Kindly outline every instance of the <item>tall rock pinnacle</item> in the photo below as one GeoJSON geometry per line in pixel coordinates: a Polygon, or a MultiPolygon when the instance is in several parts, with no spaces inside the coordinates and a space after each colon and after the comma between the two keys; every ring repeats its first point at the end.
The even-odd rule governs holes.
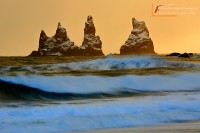
{"type": "Polygon", "coordinates": [[[92,16],[88,16],[86,23],[85,21],[84,35],[84,39],[82,45],[79,47],[73,44],[75,43],[73,41],[72,43],[67,35],[66,29],[62,27],[60,22],[58,23],[55,35],[51,37],[48,37],[44,31],[42,30],[40,34],[39,45],[38,51],[34,51],[29,55],[32,56],[100,56],[104,55],[101,48],[102,48],[102,43],[100,39],[100,37],[95,35],[96,31],[93,21],[93,20],[92,16]]]}
{"type": "Polygon", "coordinates": [[[42,29],[41,31],[39,41],[39,49],[37,50],[44,48],[45,46],[45,42],[46,42],[48,38],[46,34],[42,29]]]}
{"type": "Polygon", "coordinates": [[[58,43],[61,43],[70,39],[67,37],[67,33],[65,28],[62,27],[60,22],[59,21],[56,32],[55,37],[56,40],[60,42],[58,43]]]}
{"type": "Polygon", "coordinates": [[[150,37],[149,36],[149,32],[146,26],[144,21],[138,21],[134,18],[132,18],[132,23],[133,29],[127,40],[124,45],[121,46],[120,50],[120,54],[124,55],[131,54],[155,54],[153,43],[150,37]]]}
{"type": "Polygon", "coordinates": [[[80,48],[80,54],[83,55],[85,55],[100,56],[104,55],[101,48],[102,48],[102,43],[100,39],[100,37],[95,35],[96,31],[93,21],[93,17],[92,16],[88,16],[87,19],[86,23],[85,21],[84,35],[84,39],[82,43],[82,46],[80,48]]]}
{"type": "Polygon", "coordinates": [[[68,55],[73,56],[77,55],[79,50],[78,46],[74,45],[74,42],[71,42],[67,35],[66,29],[62,27],[60,23],[58,23],[57,29],[55,35],[51,37],[47,37],[46,33],[42,30],[40,35],[39,46],[38,51],[34,51],[29,55],[32,56],[66,56],[68,55]]]}
{"type": "Polygon", "coordinates": [[[91,34],[95,36],[96,29],[95,28],[93,21],[93,17],[92,16],[88,16],[87,21],[85,23],[84,34],[91,34]]]}

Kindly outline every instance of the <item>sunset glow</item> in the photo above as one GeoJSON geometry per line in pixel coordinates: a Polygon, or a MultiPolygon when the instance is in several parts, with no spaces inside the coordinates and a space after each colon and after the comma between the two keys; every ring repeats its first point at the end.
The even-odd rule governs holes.
{"type": "Polygon", "coordinates": [[[119,53],[120,46],[124,44],[132,29],[132,17],[145,21],[150,33],[150,36],[154,43],[155,51],[160,54],[174,52],[189,52],[200,53],[200,10],[199,12],[200,4],[200,0],[161,0],[157,1],[149,0],[139,0],[141,1],[133,0],[58,0],[60,1],[52,0],[37,0],[33,1],[21,0],[16,1],[10,0],[0,0],[0,14],[1,18],[0,25],[0,56],[25,56],[30,54],[32,50],[37,50],[38,48],[39,35],[41,30],[44,30],[48,36],[54,36],[57,24],[59,21],[66,29],[69,37],[76,45],[80,46],[83,40],[84,24],[88,15],[92,15],[94,19],[94,23],[96,28],[97,34],[100,36],[103,43],[102,47],[105,54],[114,53],[119,53]],[[194,14],[182,14],[175,17],[168,16],[162,17],[156,16],[152,16],[152,4],[173,4],[178,7],[198,8],[194,14]]]}

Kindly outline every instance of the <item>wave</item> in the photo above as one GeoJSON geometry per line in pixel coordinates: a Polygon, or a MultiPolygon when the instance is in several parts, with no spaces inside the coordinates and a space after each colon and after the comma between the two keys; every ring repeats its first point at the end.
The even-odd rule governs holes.
{"type": "Polygon", "coordinates": [[[102,97],[107,96],[107,97],[118,96],[135,95],[139,94],[158,93],[168,92],[189,91],[200,91],[200,86],[199,81],[200,73],[181,73],[183,74],[160,75],[152,75],[146,76],[130,75],[114,77],[98,76],[38,76],[4,76],[0,77],[0,93],[7,94],[24,98],[36,99],[49,98],[53,99],[82,98],[102,97]]]}
{"type": "Polygon", "coordinates": [[[39,74],[43,73],[47,74],[56,73],[66,73],[72,71],[92,71],[113,70],[126,70],[139,69],[160,68],[188,68],[186,69],[195,68],[200,68],[200,64],[196,63],[175,61],[171,61],[163,59],[159,57],[149,56],[139,56],[137,57],[125,57],[123,58],[109,57],[102,59],[98,59],[90,61],[79,62],[69,63],[56,64],[38,65],[34,66],[14,67],[1,67],[0,70],[0,74],[4,75],[6,73],[10,73],[15,72],[18,74],[39,74]]]}
{"type": "Polygon", "coordinates": [[[134,127],[139,126],[156,125],[173,122],[180,122],[189,121],[200,120],[200,94],[195,93],[190,95],[184,95],[180,94],[163,96],[152,97],[132,98],[121,98],[114,101],[99,102],[92,102],[85,104],[71,104],[63,103],[55,105],[41,106],[21,106],[17,108],[10,108],[0,109],[0,128],[1,132],[6,133],[16,133],[16,131],[22,133],[27,133],[28,130],[31,133],[41,133],[46,132],[51,133],[55,133],[79,131],[84,131],[100,129],[111,128],[134,127]]]}
{"type": "Polygon", "coordinates": [[[116,70],[131,69],[135,69],[152,68],[171,67],[191,68],[200,68],[200,64],[194,63],[171,61],[163,59],[159,57],[149,56],[137,56],[139,57],[134,57],[116,58],[110,57],[103,59],[99,59],[91,61],[81,62],[64,64],[57,65],[60,67],[65,67],[72,70],[116,70]]]}
{"type": "Polygon", "coordinates": [[[113,93],[103,93],[105,92],[95,93],[82,94],[76,93],[61,93],[44,91],[39,89],[23,85],[11,83],[3,81],[0,80],[0,98],[6,100],[52,100],[73,100],[82,99],[105,98],[109,97],[109,98],[130,96],[136,96],[150,94],[149,92],[138,91],[136,90],[131,90],[117,91],[113,93]]]}

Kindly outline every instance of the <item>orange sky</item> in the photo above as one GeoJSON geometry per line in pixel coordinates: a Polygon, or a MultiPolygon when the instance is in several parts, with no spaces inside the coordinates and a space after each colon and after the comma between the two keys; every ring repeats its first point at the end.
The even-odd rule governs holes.
{"type": "Polygon", "coordinates": [[[154,43],[155,51],[158,53],[167,53],[176,51],[179,52],[191,52],[200,53],[200,4],[200,0],[126,0],[31,0],[0,0],[0,56],[24,56],[30,54],[32,50],[37,50],[38,46],[39,36],[41,29],[45,30],[48,36],[54,36],[58,21],[67,29],[67,33],[71,40],[75,42],[76,45],[80,46],[83,40],[83,34],[84,24],[88,15],[92,15],[94,19],[94,23],[96,27],[97,34],[100,36],[103,43],[103,50],[105,54],[111,53],[119,53],[120,46],[126,41],[132,29],[132,25],[131,18],[134,17],[139,20],[143,20],[145,21],[150,32],[150,36],[154,43]],[[194,15],[180,15],[176,17],[152,17],[152,3],[161,4],[174,4],[179,7],[191,7],[199,9],[194,15]]]}

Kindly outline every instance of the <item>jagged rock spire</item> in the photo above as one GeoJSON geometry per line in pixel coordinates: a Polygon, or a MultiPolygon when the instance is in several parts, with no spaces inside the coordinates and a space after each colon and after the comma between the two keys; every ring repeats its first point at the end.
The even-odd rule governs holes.
{"type": "Polygon", "coordinates": [[[47,37],[46,32],[45,34],[44,30],[41,30],[40,37],[47,37]]]}
{"type": "Polygon", "coordinates": [[[57,28],[58,28],[62,27],[60,22],[58,22],[58,24],[57,28]]]}
{"type": "Polygon", "coordinates": [[[88,16],[86,23],[85,21],[84,35],[84,39],[81,47],[74,45],[74,42],[70,41],[70,40],[67,35],[66,29],[62,27],[60,22],[58,23],[55,35],[51,37],[47,37],[46,33],[42,30],[40,34],[40,38],[38,51],[34,51],[29,55],[32,56],[99,56],[103,55],[102,48],[101,50],[102,44],[102,43],[99,36],[95,36],[95,34],[96,30],[94,25],[92,16],[88,16]]]}
{"type": "Polygon", "coordinates": [[[42,29],[41,31],[39,41],[39,49],[44,48],[44,45],[46,44],[44,44],[48,38],[46,34],[42,29]]]}
{"type": "Polygon", "coordinates": [[[120,50],[120,54],[124,55],[125,54],[155,54],[153,43],[150,37],[149,36],[149,32],[146,26],[144,21],[138,21],[134,18],[132,18],[132,23],[133,29],[127,40],[124,45],[121,46],[120,50]]]}
{"type": "Polygon", "coordinates": [[[87,19],[87,21],[85,23],[84,34],[91,34],[95,36],[96,29],[95,28],[93,21],[93,17],[92,16],[88,16],[87,19]]]}
{"type": "Polygon", "coordinates": [[[43,30],[41,30],[40,37],[40,41],[46,41],[47,37],[48,38],[46,34],[43,30]]]}
{"type": "Polygon", "coordinates": [[[80,48],[81,53],[84,55],[90,55],[99,56],[103,55],[102,48],[101,50],[102,46],[102,43],[99,36],[95,36],[96,30],[96,29],[93,22],[93,18],[92,16],[88,16],[87,19],[86,23],[85,21],[84,35],[84,39],[81,47],[80,48]]]}
{"type": "Polygon", "coordinates": [[[67,36],[67,34],[66,29],[62,27],[60,22],[59,21],[57,28],[55,36],[55,39],[59,42],[57,43],[61,43],[69,39],[67,36]]]}
{"type": "Polygon", "coordinates": [[[144,21],[139,21],[134,18],[132,18],[132,25],[133,27],[132,34],[138,34],[145,31],[146,35],[149,36],[149,32],[144,21]]]}
{"type": "Polygon", "coordinates": [[[55,35],[51,37],[47,37],[46,33],[42,30],[40,34],[39,46],[38,51],[34,51],[29,55],[32,56],[67,56],[69,55],[74,56],[78,54],[78,50],[79,50],[78,46],[74,45],[74,42],[71,42],[67,35],[66,29],[62,27],[60,21],[57,26],[57,29],[55,35]]]}

